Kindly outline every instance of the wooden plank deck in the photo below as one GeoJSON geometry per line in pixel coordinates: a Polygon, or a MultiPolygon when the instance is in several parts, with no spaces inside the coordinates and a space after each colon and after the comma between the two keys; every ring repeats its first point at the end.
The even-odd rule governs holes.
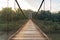
{"type": "Polygon", "coordinates": [[[9,40],[49,40],[46,34],[43,33],[35,23],[31,20],[29,20],[20,31],[19,31],[14,35],[9,38],[9,40]]]}

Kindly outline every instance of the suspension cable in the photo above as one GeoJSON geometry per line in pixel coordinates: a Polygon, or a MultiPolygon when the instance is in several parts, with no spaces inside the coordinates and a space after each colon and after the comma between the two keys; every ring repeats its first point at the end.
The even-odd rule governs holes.
{"type": "Polygon", "coordinates": [[[16,7],[15,0],[14,1],[14,10],[16,10],[16,7]]]}
{"type": "MultiPolygon", "coordinates": [[[[50,13],[51,11],[51,1],[53,0],[50,0],[50,13]]],[[[51,12],[50,15],[50,20],[52,16],[51,17],[51,12]]]]}
{"type": "Polygon", "coordinates": [[[44,11],[45,9],[45,0],[44,2],[44,11]]]}
{"type": "Polygon", "coordinates": [[[42,1],[37,12],[36,11],[35,17],[37,15],[43,4],[44,0],[42,0],[42,1]]]}
{"type": "Polygon", "coordinates": [[[51,1],[53,0],[50,0],[50,12],[51,10],[51,1]]]}
{"type": "Polygon", "coordinates": [[[7,0],[7,7],[9,7],[9,0],[7,0]]]}
{"type": "Polygon", "coordinates": [[[17,0],[14,1],[17,3],[17,4],[20,10],[23,15],[24,16],[25,16],[24,13],[21,8],[17,0]]]}

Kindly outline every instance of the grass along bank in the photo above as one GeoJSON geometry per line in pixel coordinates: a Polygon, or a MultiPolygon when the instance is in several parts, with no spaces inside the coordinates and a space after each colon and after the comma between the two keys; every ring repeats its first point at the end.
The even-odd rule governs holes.
{"type": "Polygon", "coordinates": [[[56,22],[48,21],[39,20],[35,20],[36,23],[42,30],[43,31],[46,33],[60,33],[60,22],[56,22]]]}

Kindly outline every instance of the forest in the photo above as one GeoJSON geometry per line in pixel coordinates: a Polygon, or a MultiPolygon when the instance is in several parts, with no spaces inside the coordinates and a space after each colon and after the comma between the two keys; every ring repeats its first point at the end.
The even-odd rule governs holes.
{"type": "Polygon", "coordinates": [[[15,10],[12,10],[12,8],[2,8],[4,9],[0,10],[0,31],[2,31],[6,32],[18,30],[20,24],[21,26],[24,21],[25,20],[29,19],[29,15],[31,12],[32,16],[32,19],[34,19],[36,23],[44,32],[49,33],[55,33],[53,32],[57,33],[60,33],[60,11],[58,12],[54,12],[54,13],[49,11],[49,10],[46,11],[42,10],[37,13],[37,12],[30,10],[23,10],[25,16],[23,16],[23,15],[19,9],[15,10]],[[36,12],[37,14],[35,17],[36,12]]]}

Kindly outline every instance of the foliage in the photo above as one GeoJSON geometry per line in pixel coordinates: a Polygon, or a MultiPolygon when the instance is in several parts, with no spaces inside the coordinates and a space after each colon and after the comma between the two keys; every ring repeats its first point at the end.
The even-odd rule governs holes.
{"type": "Polygon", "coordinates": [[[14,20],[14,21],[22,19],[26,19],[27,18],[23,16],[19,9],[18,9],[15,11],[14,11],[10,8],[3,8],[1,11],[1,15],[0,16],[2,20],[6,21],[10,21],[14,20]]]}
{"type": "MultiPolygon", "coordinates": [[[[37,24],[44,32],[49,33],[55,32],[59,32],[60,28],[60,12],[54,13],[53,13],[49,11],[40,10],[42,11],[38,12],[39,13],[35,16],[34,17],[35,14],[33,12],[33,18],[37,21],[35,21],[37,24]]],[[[35,13],[36,13],[36,12],[35,11],[35,13]]]]}
{"type": "Polygon", "coordinates": [[[24,19],[28,19],[27,18],[23,16],[19,9],[15,10],[15,11],[11,9],[13,8],[3,8],[0,12],[0,31],[12,31],[17,30],[20,26],[18,25],[21,25],[24,21],[24,19]],[[21,20],[22,20],[22,21],[21,22],[21,20]]]}
{"type": "MultiPolygon", "coordinates": [[[[36,19],[43,20],[56,22],[60,22],[60,12],[56,13],[51,13],[53,12],[41,10],[35,17],[34,15],[36,14],[33,14],[33,18],[36,19]]],[[[35,11],[35,13],[36,13],[36,12],[35,11]]]]}
{"type": "Polygon", "coordinates": [[[57,12],[57,13],[53,13],[49,11],[44,11],[44,10],[42,10],[40,12],[38,12],[38,14],[35,16],[35,15],[37,12],[35,12],[31,10],[23,10],[25,16],[24,17],[20,10],[18,9],[14,11],[14,10],[12,10],[12,8],[4,8],[0,11],[0,31],[5,31],[7,29],[7,31],[11,31],[11,30],[17,30],[19,27],[18,26],[21,25],[21,22],[20,21],[25,19],[28,19],[29,18],[29,14],[32,13],[32,18],[35,19],[38,25],[41,25],[39,26],[44,32],[53,32],[57,30],[60,30],[60,12],[57,12]],[[38,21],[38,20],[40,20],[38,21]],[[26,16],[26,17],[25,17],[26,16]],[[8,29],[7,29],[8,28],[8,29]],[[15,29],[14,29],[15,28],[15,29]]]}

